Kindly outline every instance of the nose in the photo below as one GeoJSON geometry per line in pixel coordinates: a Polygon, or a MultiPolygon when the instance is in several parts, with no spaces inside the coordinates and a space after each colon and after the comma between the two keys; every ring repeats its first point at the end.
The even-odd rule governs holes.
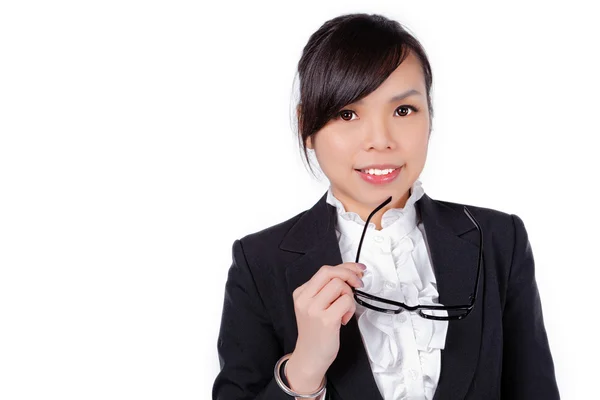
{"type": "Polygon", "coordinates": [[[395,149],[397,145],[390,129],[382,122],[374,121],[367,127],[367,131],[364,137],[364,146],[366,150],[373,148],[377,150],[395,149]]]}

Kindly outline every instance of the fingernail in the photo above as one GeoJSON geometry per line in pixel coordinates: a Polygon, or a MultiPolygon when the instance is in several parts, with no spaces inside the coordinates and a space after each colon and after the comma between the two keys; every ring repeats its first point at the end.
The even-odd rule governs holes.
{"type": "Polygon", "coordinates": [[[361,263],[358,263],[358,265],[362,270],[366,270],[366,268],[367,268],[365,264],[361,263]]]}
{"type": "Polygon", "coordinates": [[[362,279],[360,279],[360,286],[361,288],[364,287],[364,283],[362,279]]]}

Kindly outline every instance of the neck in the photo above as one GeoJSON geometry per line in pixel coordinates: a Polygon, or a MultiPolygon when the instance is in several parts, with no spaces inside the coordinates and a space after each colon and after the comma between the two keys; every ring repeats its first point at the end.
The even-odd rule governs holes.
{"type": "MultiPolygon", "coordinates": [[[[366,221],[369,215],[375,208],[382,203],[374,204],[369,204],[367,205],[354,202],[342,196],[338,196],[334,191],[333,194],[342,204],[347,212],[354,212],[358,214],[364,222],[366,221]]],[[[381,221],[383,216],[387,210],[394,208],[404,208],[408,199],[412,193],[412,189],[410,187],[409,190],[396,200],[380,209],[371,219],[369,222],[374,223],[377,230],[381,230],[382,228],[381,221]]]]}

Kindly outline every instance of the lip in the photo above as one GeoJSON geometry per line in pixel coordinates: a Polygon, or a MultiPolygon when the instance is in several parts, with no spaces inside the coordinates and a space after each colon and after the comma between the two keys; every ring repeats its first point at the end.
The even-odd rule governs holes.
{"type": "MultiPolygon", "coordinates": [[[[394,171],[386,175],[371,175],[367,173],[363,173],[363,172],[359,170],[355,170],[359,175],[362,179],[369,183],[373,184],[377,184],[377,185],[390,183],[392,181],[397,178],[401,171],[402,167],[397,167],[394,171]]],[[[386,167],[389,169],[394,167],[386,167]]],[[[385,167],[380,169],[386,169],[385,167]]]]}
{"type": "Polygon", "coordinates": [[[361,168],[358,168],[358,170],[377,169],[381,170],[388,169],[396,169],[401,167],[400,165],[388,164],[375,164],[371,165],[365,166],[361,168]]]}

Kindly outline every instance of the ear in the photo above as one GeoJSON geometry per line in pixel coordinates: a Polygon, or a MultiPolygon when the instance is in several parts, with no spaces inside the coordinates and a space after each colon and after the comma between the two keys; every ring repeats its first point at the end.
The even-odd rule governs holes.
{"type": "Polygon", "coordinates": [[[302,122],[301,120],[302,114],[301,115],[302,109],[302,108],[301,104],[298,104],[296,108],[296,117],[298,124],[299,130],[301,130],[301,126],[302,122]]]}
{"type": "MultiPolygon", "coordinates": [[[[298,124],[298,127],[301,132],[302,128],[302,105],[298,104],[296,108],[298,124]]],[[[306,139],[306,147],[309,149],[313,150],[314,148],[312,138],[312,136],[306,139]]]]}

